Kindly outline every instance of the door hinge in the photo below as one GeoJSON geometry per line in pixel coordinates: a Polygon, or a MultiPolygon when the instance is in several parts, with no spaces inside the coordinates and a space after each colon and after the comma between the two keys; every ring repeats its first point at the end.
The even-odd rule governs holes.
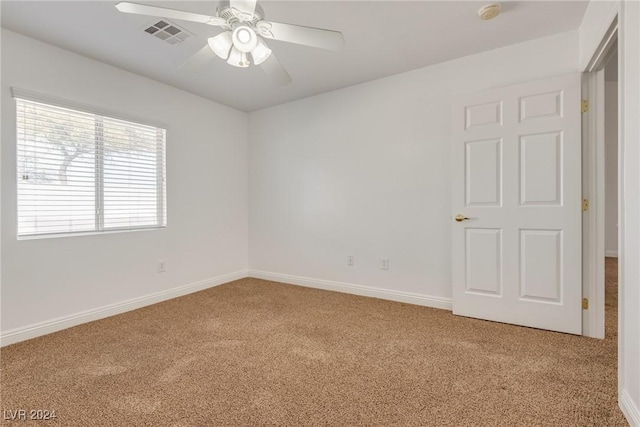
{"type": "Polygon", "coordinates": [[[589,110],[589,100],[582,100],[581,103],[581,112],[584,113],[588,112],[589,110]]]}
{"type": "Polygon", "coordinates": [[[588,211],[589,205],[589,200],[587,199],[583,199],[582,204],[582,211],[584,212],[588,211]]]}
{"type": "Polygon", "coordinates": [[[589,302],[588,298],[582,298],[582,308],[583,310],[587,310],[589,307],[589,302]]]}

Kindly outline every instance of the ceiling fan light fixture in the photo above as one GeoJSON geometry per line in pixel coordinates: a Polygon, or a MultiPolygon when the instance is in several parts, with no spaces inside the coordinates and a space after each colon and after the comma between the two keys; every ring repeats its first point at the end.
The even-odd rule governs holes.
{"type": "Polygon", "coordinates": [[[233,66],[243,68],[248,67],[250,63],[249,62],[247,57],[247,53],[239,50],[234,46],[231,50],[227,63],[233,66]]]}
{"type": "Polygon", "coordinates": [[[214,37],[209,38],[208,41],[209,46],[214,53],[219,57],[226,60],[229,56],[229,52],[233,46],[232,37],[231,31],[226,31],[221,33],[214,37]]]}
{"type": "MultiPolygon", "coordinates": [[[[320,28],[315,28],[292,24],[264,21],[264,13],[257,0],[220,0],[215,15],[207,15],[186,10],[181,10],[116,0],[116,7],[118,11],[131,14],[158,17],[164,25],[148,28],[147,32],[170,42],[173,35],[183,41],[185,37],[180,37],[181,33],[172,33],[174,29],[179,31],[179,27],[171,25],[165,29],[167,19],[173,19],[220,27],[224,30],[219,34],[208,39],[206,44],[179,68],[191,70],[207,63],[213,58],[212,52],[232,66],[245,68],[250,66],[252,61],[262,69],[277,85],[285,85],[291,83],[291,77],[262,38],[269,39],[330,50],[340,50],[345,43],[343,34],[338,31],[320,28]],[[159,35],[167,33],[166,37],[159,35]]],[[[480,15],[485,17],[486,13],[480,15]]]]}
{"type": "Polygon", "coordinates": [[[270,57],[273,52],[259,36],[256,47],[252,50],[251,54],[252,54],[253,61],[256,65],[260,65],[270,57]]]}
{"type": "Polygon", "coordinates": [[[233,44],[235,48],[242,52],[247,53],[252,51],[256,47],[257,43],[257,36],[254,30],[250,27],[246,25],[239,25],[233,30],[232,37],[233,44]]]}

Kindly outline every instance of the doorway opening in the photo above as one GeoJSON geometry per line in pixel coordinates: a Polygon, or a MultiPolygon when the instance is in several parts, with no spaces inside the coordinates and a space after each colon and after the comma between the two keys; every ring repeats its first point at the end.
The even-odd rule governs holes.
{"type": "Polygon", "coordinates": [[[583,279],[583,336],[605,339],[605,324],[607,324],[606,334],[617,337],[618,322],[606,322],[606,305],[615,304],[618,280],[617,256],[619,255],[618,234],[620,195],[622,170],[620,165],[623,153],[619,150],[618,137],[619,122],[618,117],[619,92],[618,73],[618,23],[616,17],[613,21],[585,72],[583,80],[583,98],[588,103],[583,105],[583,279]],[[610,292],[610,287],[616,287],[616,292],[610,292]]]}
{"type": "MultiPolygon", "coordinates": [[[[612,343],[620,350],[620,335],[622,331],[619,321],[620,300],[619,259],[624,260],[623,249],[621,245],[623,228],[622,215],[624,179],[623,180],[624,150],[620,143],[621,90],[620,81],[620,65],[617,18],[610,29],[610,38],[603,39],[600,64],[595,63],[591,73],[592,88],[596,90],[587,93],[595,98],[595,109],[586,118],[591,124],[589,138],[592,147],[595,146],[596,156],[589,171],[595,186],[591,188],[596,207],[594,211],[595,221],[595,238],[590,242],[596,249],[590,253],[597,257],[585,261],[595,261],[604,268],[594,277],[588,277],[596,286],[596,295],[599,309],[586,316],[602,328],[596,337],[612,343]]],[[[618,379],[620,382],[622,365],[618,359],[618,379]]]]}

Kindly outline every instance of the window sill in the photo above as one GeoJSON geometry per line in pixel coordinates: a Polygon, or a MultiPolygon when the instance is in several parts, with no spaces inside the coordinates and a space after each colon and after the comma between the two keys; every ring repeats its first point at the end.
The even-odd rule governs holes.
{"type": "Polygon", "coordinates": [[[152,231],[163,230],[167,228],[166,226],[160,226],[156,227],[149,227],[127,228],[123,228],[100,231],[72,232],[74,233],[59,233],[43,234],[31,235],[17,236],[17,241],[37,240],[44,239],[57,238],[74,237],[94,235],[117,234],[119,233],[136,232],[152,231]]]}

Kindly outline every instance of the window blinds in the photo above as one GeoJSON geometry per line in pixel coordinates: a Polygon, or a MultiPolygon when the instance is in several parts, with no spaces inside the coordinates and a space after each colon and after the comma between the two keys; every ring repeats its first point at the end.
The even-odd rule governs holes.
{"type": "Polygon", "coordinates": [[[18,236],[24,236],[166,227],[166,195],[165,172],[166,134],[165,129],[27,99],[16,96],[17,112],[18,236]]]}

